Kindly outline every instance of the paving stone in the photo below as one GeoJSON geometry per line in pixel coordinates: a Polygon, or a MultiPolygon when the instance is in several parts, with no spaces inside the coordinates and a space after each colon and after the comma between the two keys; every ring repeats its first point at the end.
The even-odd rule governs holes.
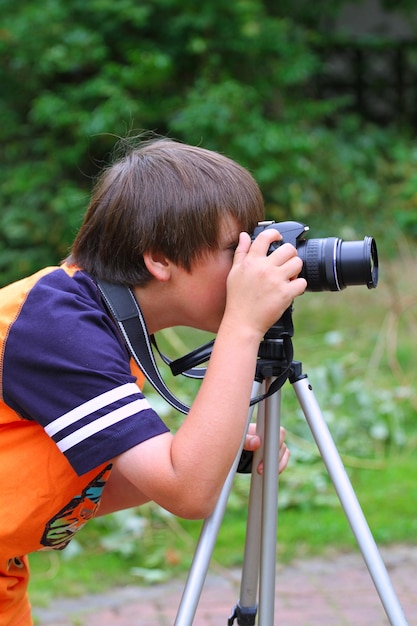
{"type": "MultiPolygon", "coordinates": [[[[369,572],[359,552],[296,561],[286,566],[278,566],[275,590],[275,626],[384,626],[390,624],[369,572]]],[[[132,586],[110,590],[102,595],[87,596],[76,599],[56,599],[51,606],[44,608],[35,607],[33,611],[37,626],[173,626],[184,587],[184,581],[175,580],[165,584],[148,587],[132,586]]],[[[239,597],[240,571],[234,570],[222,576],[210,571],[202,591],[192,626],[226,626],[229,616],[239,597]]],[[[388,548],[380,549],[393,587],[402,607],[409,626],[417,626],[417,546],[393,546],[388,548]]]]}

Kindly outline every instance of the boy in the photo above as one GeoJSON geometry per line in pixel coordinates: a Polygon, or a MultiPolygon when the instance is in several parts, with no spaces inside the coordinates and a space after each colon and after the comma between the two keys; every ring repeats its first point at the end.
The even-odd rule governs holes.
{"type": "MultiPolygon", "coordinates": [[[[129,150],[125,156],[101,174],[69,257],[61,267],[45,269],[0,291],[0,465],[8,470],[0,478],[0,618],[1,625],[26,626],[32,624],[26,590],[28,577],[26,554],[39,549],[63,549],[74,534],[89,518],[153,500],[179,517],[206,518],[212,511],[243,437],[259,345],[265,333],[306,287],[305,279],[298,278],[302,264],[294,247],[286,243],[268,256],[269,245],[281,237],[274,229],[261,233],[251,245],[249,234],[263,217],[263,200],[258,187],[249,172],[221,154],[159,138],[129,150]],[[135,366],[97,290],[96,278],[130,286],[142,310],[150,334],[179,324],[217,333],[206,376],[186,418],[176,433],[172,435],[141,393],[143,377],[135,366]],[[234,385],[229,384],[229,371],[234,371],[234,385]]],[[[252,451],[260,446],[259,438],[250,430],[244,447],[252,451]]],[[[280,471],[286,466],[289,452],[281,441],[280,471]]]]}

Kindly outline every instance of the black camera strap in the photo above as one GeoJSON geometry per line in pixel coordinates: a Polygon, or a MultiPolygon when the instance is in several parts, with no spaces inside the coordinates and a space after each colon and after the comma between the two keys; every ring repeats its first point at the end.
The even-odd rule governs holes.
{"type": "MultiPolygon", "coordinates": [[[[209,342],[173,362],[159,350],[154,335],[149,335],[142,312],[131,289],[125,286],[108,282],[103,280],[96,280],[99,291],[112,317],[116,323],[128,348],[131,355],[147,379],[157,392],[174,408],[187,415],[190,407],[177,398],[169,389],[163,380],[158,368],[152,348],[154,346],[163,362],[169,366],[174,376],[181,374],[187,377],[198,379],[203,379],[207,368],[193,367],[209,360],[214,341],[209,342]]],[[[290,338],[284,338],[284,344],[288,367],[273,382],[265,394],[252,398],[250,405],[258,403],[274,393],[283,385],[289,374],[290,366],[292,362],[292,346],[290,338]]]]}
{"type": "Polygon", "coordinates": [[[159,349],[154,335],[150,336],[152,345],[155,347],[160,357],[170,368],[174,376],[181,374],[187,377],[200,379],[204,377],[207,368],[193,367],[196,365],[201,365],[209,360],[214,342],[213,340],[197,348],[188,354],[173,361],[164,355],[159,349]]]}
{"type": "MultiPolygon", "coordinates": [[[[132,356],[146,378],[154,388],[169,404],[182,413],[187,414],[190,407],[186,405],[170,391],[163,380],[156,363],[151,343],[152,339],[148,332],[142,312],[131,289],[123,285],[115,284],[102,280],[95,280],[103,299],[111,315],[115,321],[132,356]]],[[[187,370],[187,375],[191,377],[200,377],[204,375],[202,368],[194,368],[200,371],[187,370]]]]}

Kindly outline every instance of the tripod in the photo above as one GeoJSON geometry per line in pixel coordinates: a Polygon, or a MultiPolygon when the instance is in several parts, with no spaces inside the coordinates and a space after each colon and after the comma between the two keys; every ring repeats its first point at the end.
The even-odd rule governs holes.
{"type": "MultiPolygon", "coordinates": [[[[396,626],[407,626],[407,622],[377,547],[316,399],[308,377],[302,373],[302,363],[293,360],[291,337],[293,333],[291,309],[269,330],[260,346],[252,397],[262,394],[255,399],[260,402],[257,417],[257,431],[263,440],[263,449],[256,451],[253,461],[254,469],[263,456],[264,468],[262,477],[253,469],[251,480],[244,557],[239,598],[227,622],[231,626],[236,622],[240,626],[252,626],[257,622],[259,626],[274,626],[277,530],[278,514],[278,482],[281,388],[287,378],[291,383],[343,508],[391,625],[396,626]]],[[[239,459],[243,448],[243,442],[227,478],[213,513],[204,523],[184,590],[174,626],[191,626],[193,621],[232,486],[239,459]]],[[[248,412],[247,428],[252,419],[254,400],[248,412]]]]}

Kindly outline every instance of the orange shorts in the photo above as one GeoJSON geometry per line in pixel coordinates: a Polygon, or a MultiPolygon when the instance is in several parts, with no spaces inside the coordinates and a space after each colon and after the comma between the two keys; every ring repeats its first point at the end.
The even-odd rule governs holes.
{"type": "Polygon", "coordinates": [[[32,626],[31,609],[27,591],[29,579],[29,570],[27,556],[11,559],[6,562],[0,560],[0,626],[32,626]]]}

